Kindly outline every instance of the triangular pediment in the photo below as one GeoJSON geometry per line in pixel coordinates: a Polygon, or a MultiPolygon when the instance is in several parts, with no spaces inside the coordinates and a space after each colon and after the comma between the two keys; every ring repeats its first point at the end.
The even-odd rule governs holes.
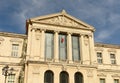
{"type": "Polygon", "coordinates": [[[29,19],[33,22],[40,23],[45,23],[55,25],[65,26],[72,27],[83,28],[90,29],[94,30],[95,29],[91,26],[83,22],[68,14],[63,10],[61,13],[54,14],[45,16],[35,17],[37,18],[33,18],[29,19]]]}

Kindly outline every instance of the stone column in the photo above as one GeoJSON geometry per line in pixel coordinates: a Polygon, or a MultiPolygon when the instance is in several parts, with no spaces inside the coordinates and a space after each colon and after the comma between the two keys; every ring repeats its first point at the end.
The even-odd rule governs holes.
{"type": "Polygon", "coordinates": [[[71,63],[73,62],[72,59],[72,42],[71,37],[71,33],[68,33],[67,40],[67,58],[70,64],[71,63]]]}
{"type": "Polygon", "coordinates": [[[80,45],[80,52],[81,64],[83,64],[84,58],[83,60],[84,52],[84,40],[83,36],[85,35],[81,34],[80,35],[79,39],[80,45]]]}
{"type": "Polygon", "coordinates": [[[95,58],[94,45],[94,41],[92,35],[89,35],[89,50],[90,60],[90,64],[96,63],[95,62],[95,60],[98,60],[96,59],[95,58]]]}
{"type": "Polygon", "coordinates": [[[59,46],[58,42],[59,38],[58,39],[59,35],[58,37],[58,31],[55,31],[54,38],[54,58],[55,62],[58,62],[59,60],[59,46]]]}
{"type": "Polygon", "coordinates": [[[41,50],[40,61],[44,61],[45,51],[45,30],[41,30],[41,50]]]}

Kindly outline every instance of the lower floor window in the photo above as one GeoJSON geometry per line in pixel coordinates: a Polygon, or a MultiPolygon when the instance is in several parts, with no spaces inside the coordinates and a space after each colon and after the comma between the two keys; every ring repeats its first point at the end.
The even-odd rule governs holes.
{"type": "Polygon", "coordinates": [[[44,83],[53,83],[53,77],[54,79],[53,72],[49,70],[45,72],[44,79],[44,83]]]}
{"type": "Polygon", "coordinates": [[[68,73],[64,71],[60,73],[60,83],[69,83],[69,80],[68,82],[69,78],[68,73]]]}

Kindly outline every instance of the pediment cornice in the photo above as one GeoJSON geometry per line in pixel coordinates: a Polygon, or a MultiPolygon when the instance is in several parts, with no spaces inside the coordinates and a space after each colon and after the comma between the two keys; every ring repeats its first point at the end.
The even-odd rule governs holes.
{"type": "Polygon", "coordinates": [[[62,12],[55,14],[54,14],[43,16],[38,17],[29,19],[28,21],[32,22],[33,23],[39,23],[52,25],[63,26],[68,27],[77,28],[80,29],[78,28],[83,29],[94,31],[95,29],[91,26],[90,25],[85,23],[80,20],[79,20],[72,16],[66,13],[64,9],[62,12]]]}

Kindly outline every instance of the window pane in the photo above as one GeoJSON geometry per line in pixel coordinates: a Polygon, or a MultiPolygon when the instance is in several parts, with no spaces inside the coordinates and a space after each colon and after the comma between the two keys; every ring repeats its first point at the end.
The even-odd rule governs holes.
{"type": "Polygon", "coordinates": [[[46,59],[52,59],[53,57],[53,45],[54,47],[53,42],[54,42],[53,39],[53,34],[51,33],[46,33],[45,36],[46,43],[45,44],[46,50],[45,48],[46,59]]]}
{"type": "Polygon", "coordinates": [[[100,79],[100,83],[105,83],[105,79],[101,78],[100,79]]]}
{"type": "Polygon", "coordinates": [[[44,83],[53,83],[53,78],[54,80],[53,73],[52,71],[46,71],[44,77],[45,75],[44,79],[44,83]]]}
{"type": "Polygon", "coordinates": [[[110,54],[111,64],[116,64],[116,61],[115,54],[110,54]]]}
{"type": "Polygon", "coordinates": [[[75,36],[72,36],[72,51],[73,61],[79,61],[80,59],[80,55],[79,42],[79,37],[75,36]]]}
{"type": "Polygon", "coordinates": [[[103,63],[102,54],[101,52],[97,52],[97,59],[98,63],[103,63]]]}
{"type": "Polygon", "coordinates": [[[60,83],[68,83],[69,81],[68,80],[69,78],[67,73],[65,72],[61,72],[60,75],[60,83]]]}
{"type": "Polygon", "coordinates": [[[119,83],[119,79],[114,79],[114,83],[119,83]]]}
{"type": "Polygon", "coordinates": [[[75,72],[75,78],[74,76],[75,83],[83,83],[83,77],[81,73],[77,72],[76,74],[75,72]]]}
{"type": "Polygon", "coordinates": [[[17,57],[18,56],[19,44],[12,44],[12,49],[11,56],[17,57]]]}
{"type": "Polygon", "coordinates": [[[14,83],[15,78],[15,74],[10,74],[12,75],[8,76],[8,83],[14,83]]]}
{"type": "Polygon", "coordinates": [[[67,55],[66,48],[67,47],[66,42],[67,42],[66,39],[66,35],[64,35],[60,34],[59,37],[59,54],[60,60],[66,60],[67,59],[67,55]]]}

